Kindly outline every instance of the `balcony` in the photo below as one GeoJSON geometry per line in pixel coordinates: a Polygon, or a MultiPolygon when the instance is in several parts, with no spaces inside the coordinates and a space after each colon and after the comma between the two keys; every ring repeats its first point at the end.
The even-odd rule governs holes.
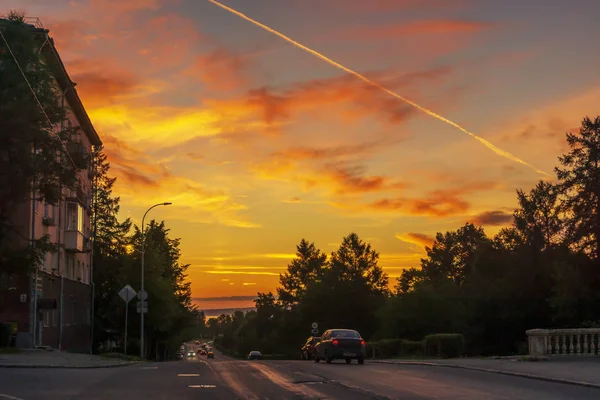
{"type": "Polygon", "coordinates": [[[84,237],[83,233],[75,230],[66,230],[64,236],[64,243],[66,251],[75,252],[82,252],[86,251],[84,244],[84,237]]]}

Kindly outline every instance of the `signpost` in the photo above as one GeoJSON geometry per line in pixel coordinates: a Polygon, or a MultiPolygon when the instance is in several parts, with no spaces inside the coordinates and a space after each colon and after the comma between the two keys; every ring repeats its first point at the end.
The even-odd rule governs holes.
{"type": "Polygon", "coordinates": [[[144,290],[140,290],[140,292],[138,292],[137,296],[140,301],[137,302],[137,313],[142,313],[147,314],[148,312],[148,301],[147,303],[148,293],[144,290]]]}
{"type": "Polygon", "coordinates": [[[315,336],[318,334],[318,324],[317,322],[313,322],[311,325],[312,328],[311,333],[314,337],[315,336]]]}
{"type": "Polygon", "coordinates": [[[124,300],[126,305],[125,308],[125,322],[124,345],[124,354],[127,354],[127,338],[128,318],[128,314],[129,302],[135,297],[137,293],[135,291],[130,285],[127,285],[121,289],[118,294],[124,300]]]}

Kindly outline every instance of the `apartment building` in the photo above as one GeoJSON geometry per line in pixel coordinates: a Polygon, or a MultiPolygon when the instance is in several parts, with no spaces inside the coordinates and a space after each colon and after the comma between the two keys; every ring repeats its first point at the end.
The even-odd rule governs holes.
{"type": "MultiPolygon", "coordinates": [[[[93,171],[90,163],[86,170],[80,170],[76,187],[63,189],[63,199],[56,205],[48,204],[32,195],[30,200],[19,206],[13,216],[14,222],[21,232],[21,236],[29,238],[39,238],[47,234],[58,249],[55,253],[47,253],[38,271],[30,277],[15,277],[8,287],[0,293],[0,322],[8,322],[12,324],[18,346],[24,347],[37,346],[47,346],[69,351],[86,352],[90,350],[92,333],[92,270],[91,223],[93,184],[93,171]]],[[[80,127],[81,134],[75,139],[76,144],[68,148],[71,159],[84,166],[84,154],[91,158],[93,146],[101,146],[101,141],[91,122],[60,57],[48,30],[43,27],[38,19],[26,21],[42,47],[40,55],[53,69],[57,88],[62,93],[61,102],[68,109],[65,125],[57,128],[80,127]]],[[[8,21],[0,19],[0,27],[8,21]]]]}

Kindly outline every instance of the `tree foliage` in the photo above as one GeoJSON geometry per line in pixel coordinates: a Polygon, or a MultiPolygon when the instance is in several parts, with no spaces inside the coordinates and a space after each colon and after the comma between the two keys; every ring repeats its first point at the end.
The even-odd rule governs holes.
{"type": "Polygon", "coordinates": [[[0,276],[27,273],[40,265],[43,255],[48,251],[54,250],[46,236],[34,241],[23,235],[22,230],[12,218],[19,207],[26,207],[32,198],[52,204],[56,204],[61,199],[63,187],[74,187],[77,183],[77,172],[87,166],[71,162],[68,151],[81,133],[79,128],[60,128],[66,117],[65,107],[61,103],[61,94],[54,78],[50,60],[45,60],[39,51],[45,40],[35,35],[24,21],[23,15],[12,11],[6,20],[0,21],[0,30],[4,38],[0,38],[0,141],[2,145],[0,149],[0,276]]]}
{"type": "MultiPolygon", "coordinates": [[[[124,324],[125,303],[117,294],[127,283],[138,290],[141,286],[141,258],[142,239],[140,229],[132,225],[129,219],[119,222],[118,216],[120,199],[114,196],[112,191],[116,179],[109,175],[110,165],[103,150],[98,148],[94,153],[94,160],[96,191],[93,204],[94,213],[93,226],[97,232],[94,244],[95,320],[97,349],[108,340],[122,340],[124,324]]],[[[172,357],[182,342],[197,337],[204,332],[204,315],[193,306],[191,298],[191,287],[186,275],[188,265],[180,263],[180,240],[171,238],[165,223],[151,220],[145,228],[144,242],[145,260],[145,289],[148,294],[148,312],[145,323],[147,353],[148,358],[161,359],[172,357]]],[[[135,313],[135,299],[129,303],[129,317],[128,351],[139,353],[139,314],[135,313]]]]}

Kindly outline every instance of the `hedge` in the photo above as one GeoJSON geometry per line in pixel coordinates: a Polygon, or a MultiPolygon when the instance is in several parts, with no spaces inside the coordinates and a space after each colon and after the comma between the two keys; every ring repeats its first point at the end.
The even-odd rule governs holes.
{"type": "Polygon", "coordinates": [[[425,355],[430,357],[445,358],[459,357],[464,354],[465,346],[465,339],[462,334],[452,333],[448,333],[446,334],[435,334],[427,335],[424,340],[425,355]]]}

